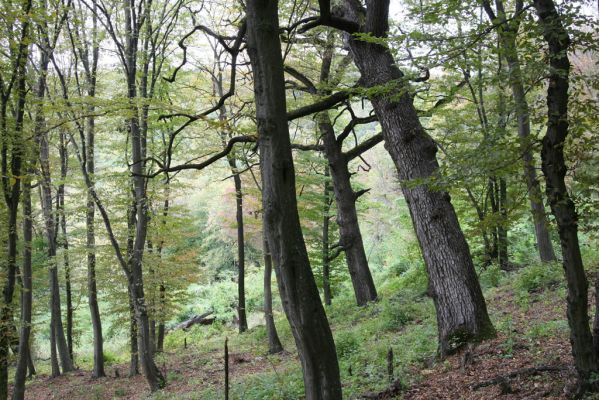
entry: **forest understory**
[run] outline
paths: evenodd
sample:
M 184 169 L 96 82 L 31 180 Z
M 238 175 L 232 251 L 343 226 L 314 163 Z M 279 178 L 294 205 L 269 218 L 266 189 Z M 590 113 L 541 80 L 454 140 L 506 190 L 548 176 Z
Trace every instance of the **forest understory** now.
M 348 314 L 341 305 L 327 309 L 340 354 L 345 399 L 567 399 L 575 386 L 576 374 L 573 368 L 565 312 L 565 288 L 559 281 L 559 265 L 555 265 L 539 278 L 539 265 L 508 273 L 489 271 L 482 272 L 481 281 L 497 287 L 486 287 L 485 293 L 491 316 L 498 329 L 497 337 L 477 345 L 468 346 L 441 362 L 436 356 L 434 315 L 420 280 L 413 276 L 393 277 L 382 286 L 382 299 Z M 186 332 L 174 332 L 163 353 L 157 356 L 157 364 L 169 381 L 168 387 L 152 395 L 142 375 L 128 377 L 128 363 L 117 363 L 107 366 L 107 377 L 92 380 L 90 371 L 83 368 L 56 378 L 41 373 L 28 383 L 26 399 L 38 399 L 220 399 L 224 390 L 224 367 L 223 346 L 226 336 L 229 340 L 231 399 L 303 399 L 297 352 L 288 350 L 276 355 L 269 355 L 263 343 L 264 327 L 259 324 L 240 336 L 234 326 L 226 325 L 218 328 L 196 325 Z M 406 304 L 399 308 L 399 315 L 389 310 L 398 299 L 389 296 L 392 288 L 414 294 L 421 306 L 414 308 Z M 402 321 L 398 330 L 382 327 L 377 321 L 380 315 Z M 280 329 L 285 349 L 293 349 L 292 339 L 287 329 Z M 394 352 L 394 369 L 391 384 L 388 373 L 388 348 Z M 281 325 L 286 322 L 280 317 L 276 322 Z M 340 303 L 353 300 L 341 298 Z M 401 385 L 392 384 L 399 379 Z

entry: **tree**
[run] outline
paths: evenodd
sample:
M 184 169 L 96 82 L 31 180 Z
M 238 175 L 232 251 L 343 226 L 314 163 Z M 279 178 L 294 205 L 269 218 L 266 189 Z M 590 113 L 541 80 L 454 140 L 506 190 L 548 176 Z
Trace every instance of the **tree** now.
M 537 13 L 543 36 L 548 46 L 549 70 L 549 79 L 547 93 L 547 130 L 542 141 L 542 168 L 546 183 L 546 194 L 558 227 L 563 258 L 563 264 L 568 288 L 567 305 L 567 312 L 573 356 L 579 379 L 578 396 L 589 390 L 597 391 L 596 383 L 592 383 L 593 375 L 599 371 L 597 343 L 598 339 L 593 337 L 589 326 L 588 305 L 588 284 L 582 260 L 578 237 L 577 213 L 564 179 L 567 169 L 564 157 L 564 147 L 568 132 L 568 94 L 570 65 L 568 53 L 571 42 L 563 21 L 552 0 L 535 0 L 533 3 Z
M 102 322 L 98 303 L 96 275 L 95 228 L 95 208 L 94 199 L 88 189 L 86 203 L 86 236 L 87 258 L 87 291 L 93 334 L 94 362 L 92 377 L 97 378 L 105 376 L 104 365 Z M 88 36 L 82 26 L 67 20 L 67 28 L 72 52 L 78 56 L 74 59 L 79 61 L 83 67 L 83 78 L 76 81 L 86 83 L 84 88 L 78 87 L 78 95 L 83 97 L 84 93 L 91 99 L 95 97 L 96 89 L 100 42 L 98 29 L 97 6 L 94 0 L 91 13 L 92 25 L 91 34 Z M 95 106 L 91 102 L 86 111 L 89 115 L 86 119 L 84 136 L 86 152 L 85 156 L 86 162 L 84 166 L 93 187 L 95 170 Z M 85 21 L 88 17 L 84 7 L 79 4 L 79 9 L 74 4 L 71 13 L 78 16 L 81 21 Z M 79 69 L 75 68 L 73 73 L 78 74 Z
M 483 4 L 485 10 L 492 23 L 498 26 L 497 30 L 500 43 L 500 53 L 507 63 L 509 75 L 509 80 L 515 105 L 515 111 L 518 122 L 518 132 L 521 142 L 520 149 L 524 165 L 524 172 L 528 189 L 528 193 L 535 229 L 538 251 L 542 262 L 556 261 L 548 229 L 549 225 L 545 213 L 540 186 L 537 176 L 531 144 L 532 144 L 528 104 L 521 71 L 516 40 L 520 24 L 520 20 L 524 5 L 524 1 L 517 1 L 514 15 L 508 20 L 502 0 L 495 1 L 496 7 L 495 13 L 489 1 L 485 0 Z
M 12 24 L 18 24 L 18 30 L 14 33 L 18 39 L 9 49 L 7 62 L 10 66 L 9 73 L 0 75 L 0 126 L 2 137 L 1 161 L 2 183 L 2 190 L 7 210 L 8 231 L 6 258 L 6 280 L 3 287 L 3 301 L 0 319 L 0 399 L 6 399 L 8 395 L 8 366 L 9 344 L 13 321 L 12 303 L 15 285 L 15 278 L 17 267 L 17 220 L 20 198 L 22 169 L 25 146 L 23 131 L 27 90 L 26 85 L 27 81 L 26 66 L 29 55 L 28 45 L 31 39 L 31 23 L 28 16 L 32 8 L 32 1 L 28 0 L 21 3 L 20 9 L 13 10 L 9 9 L 7 15 L 13 15 L 15 20 L 5 20 L 3 29 L 6 33 L 12 29 Z M 13 124 L 9 126 L 9 104 L 11 100 L 15 102 Z M 16 22 L 20 19 L 20 25 Z
M 376 0 L 369 3 L 366 11 L 356 0 L 346 0 L 342 9 L 333 16 L 328 1 L 320 1 L 320 16 L 304 25 L 303 30 L 319 25 L 328 25 L 347 32 L 352 56 L 361 74 L 361 80 L 381 124 L 386 147 L 395 162 L 428 272 L 429 280 L 429 291 L 435 303 L 439 333 L 439 351 L 442 356 L 449 354 L 465 343 L 471 341 L 480 341 L 496 334 L 488 315 L 485 302 L 474 268 L 468 246 L 447 193 L 436 189 L 431 185 L 438 173 L 438 163 L 436 159 L 437 146 L 421 125 L 403 74 L 396 65 L 384 41 L 388 28 L 389 0 Z M 371 90 L 380 86 L 385 90 Z
M 278 1 L 268 1 L 252 0 L 247 3 L 247 43 L 254 80 L 254 95 L 256 106 L 256 117 L 259 137 L 260 162 L 263 190 L 263 205 L 266 235 L 273 258 L 279 288 L 285 312 L 290 323 L 302 365 L 306 399 L 341 399 L 341 387 L 336 352 L 331 332 L 310 267 L 297 211 L 294 169 L 287 122 L 283 64 L 279 38 Z

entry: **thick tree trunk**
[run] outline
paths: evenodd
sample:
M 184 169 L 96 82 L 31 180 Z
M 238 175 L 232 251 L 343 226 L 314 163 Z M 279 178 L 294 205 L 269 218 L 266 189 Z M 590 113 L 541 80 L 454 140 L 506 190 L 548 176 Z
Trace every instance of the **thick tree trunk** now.
M 283 66 L 279 37 L 278 2 L 274 0 L 249 0 L 247 4 L 247 44 L 254 77 L 254 87 L 263 189 L 263 209 L 268 242 L 272 255 L 283 305 L 296 343 L 303 370 L 306 400 L 342 399 L 341 384 L 334 341 L 310 266 L 297 211 L 295 176 L 286 113 L 286 105 Z
M 24 243 L 23 248 L 23 257 L 21 283 L 21 322 L 19 338 L 18 356 L 12 395 L 13 400 L 23 400 L 25 392 L 25 383 L 30 355 L 29 343 L 31 330 L 32 304 L 32 228 L 31 185 L 29 181 L 24 181 L 23 186 L 23 239 Z
M 325 167 L 325 177 L 323 199 L 323 216 L 322 239 L 322 278 L 324 301 L 326 305 L 332 305 L 332 298 L 330 278 L 330 265 L 331 263 L 330 256 L 329 230 L 331 201 L 330 196 L 330 184 L 329 180 L 330 174 L 330 169 L 327 164 Z
M 532 148 L 533 140 L 531 133 L 528 103 L 526 97 L 519 58 L 517 51 L 516 37 L 519 25 L 518 17 L 513 21 L 508 22 L 502 1 L 497 1 L 497 16 L 493 14 L 488 3 L 484 5 L 493 23 L 497 17 L 502 23 L 498 31 L 502 55 L 508 63 L 509 80 L 515 105 L 515 113 L 517 118 L 518 132 L 520 140 L 520 150 L 524 166 L 524 173 L 527 185 L 528 193 L 538 250 L 541 261 L 547 262 L 556 260 L 548 229 L 549 225 L 546 217 L 541 188 L 537 176 Z
M 264 251 L 264 262 L 265 266 L 264 275 L 264 310 L 267 334 L 269 354 L 274 354 L 282 352 L 283 348 L 277 332 L 273 314 L 272 293 L 271 283 L 272 273 L 272 258 L 268 247 L 268 243 L 265 236 L 263 241 Z
M 349 43 L 354 60 L 361 73 L 362 81 L 366 87 L 398 85 L 391 93 L 374 93 L 369 97 L 382 126 L 385 145 L 397 168 L 404 196 L 407 202 L 428 272 L 430 289 L 436 308 L 439 334 L 440 354 L 444 356 L 454 351 L 466 342 L 482 340 L 495 335 L 495 331 L 489 318 L 485 302 L 472 261 L 469 249 L 448 194 L 421 181 L 435 178 L 439 169 L 436 157 L 437 147 L 434 141 L 425 131 L 420 123 L 412 98 L 403 82 L 403 74 L 396 66 L 388 49 L 378 44 L 365 42 L 351 37 Z M 366 17 L 369 24 L 364 31 L 382 35 L 387 29 L 388 2 L 387 11 L 374 7 Z M 365 19 L 358 0 L 345 0 L 350 19 L 356 22 Z
M 588 284 L 581 256 L 577 233 L 577 222 L 578 216 L 564 180 L 567 168 L 564 158 L 564 145 L 568 132 L 568 94 L 570 63 L 568 57 L 568 49 L 571 41 L 552 0 L 535 0 L 534 4 L 539 18 L 539 23 L 543 30 L 543 35 L 548 44 L 550 69 L 547 97 L 548 114 L 547 131 L 542 142 L 542 168 L 546 181 L 546 192 L 552 212 L 557 223 L 563 258 L 563 265 L 568 286 L 567 313 L 570 329 L 570 339 L 574 361 L 579 375 L 581 392 L 587 389 L 598 389 L 589 387 L 594 374 L 599 372 L 599 361 L 593 348 L 593 337 L 589 326 L 588 305 Z

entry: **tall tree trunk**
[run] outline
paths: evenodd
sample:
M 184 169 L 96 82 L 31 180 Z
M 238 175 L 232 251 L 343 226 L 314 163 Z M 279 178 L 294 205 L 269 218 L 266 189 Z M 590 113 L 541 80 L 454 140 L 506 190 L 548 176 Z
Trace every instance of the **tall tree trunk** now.
M 489 3 L 485 0 L 484 7 L 493 23 L 497 18 L 501 24 L 498 29 L 501 51 L 508 65 L 509 80 L 515 105 L 515 113 L 517 118 L 518 132 L 520 140 L 520 150 L 524 165 L 524 171 L 535 231 L 538 251 L 541 261 L 547 262 L 556 260 L 548 229 L 549 225 L 546 217 L 541 188 L 537 176 L 532 148 L 533 140 L 531 133 L 528 102 L 527 102 L 517 49 L 516 38 L 519 27 L 519 16 L 508 22 L 503 5 L 503 1 L 496 1 L 497 15 L 493 13 Z
M 92 326 L 94 362 L 92 376 L 94 378 L 105 377 L 103 349 L 103 337 L 101 317 L 98 301 L 98 294 L 96 278 L 95 222 L 95 204 L 90 190 L 88 190 L 86 204 L 86 235 L 87 257 L 87 278 L 88 302 Z M 87 170 L 88 175 L 93 178 L 95 171 L 95 120 L 92 116 L 87 119 L 86 152 L 86 165 L 82 167 Z M 94 79 L 90 95 L 92 98 L 95 94 L 95 74 Z
M 130 326 L 130 337 L 129 335 L 130 343 L 130 358 L 129 377 L 135 376 L 139 374 L 139 355 L 137 335 L 137 323 L 133 301 L 133 294 L 130 288 L 128 290 L 129 303 L 130 321 L 129 328 Z
M 165 326 L 164 317 L 166 297 L 166 287 L 162 282 L 159 287 L 160 317 L 157 332 L 157 337 L 156 352 L 163 352 L 165 332 Z
M 55 212 L 53 207 L 52 182 L 50 167 L 50 151 L 48 134 L 44 127 L 44 117 L 41 103 L 45 97 L 46 79 L 50 57 L 50 50 L 48 45 L 40 54 L 41 59 L 39 69 L 39 76 L 36 91 L 36 98 L 40 102 L 37 106 L 35 120 L 35 137 L 38 144 L 41 175 L 41 196 L 42 212 L 45 224 L 46 239 L 48 243 L 49 270 L 48 271 L 50 295 L 51 329 L 54 333 L 54 337 L 63 371 L 68 372 L 74 369 L 65 335 L 61 312 L 61 304 L 57 262 L 56 258 L 57 238 L 57 230 Z
M 349 160 L 342 152 L 343 141 L 338 141 L 327 110 L 318 114 L 317 120 L 319 130 L 323 139 L 324 148 L 330 170 L 337 207 L 337 223 L 339 227 L 340 238 L 339 247 L 344 250 L 357 304 L 361 306 L 377 299 L 377 293 L 367 260 L 357 216 L 356 203 L 358 196 L 351 187 L 351 176 L 348 166 Z M 326 86 L 329 81 L 334 50 L 334 43 L 332 33 L 329 33 L 329 40 L 324 51 L 320 74 L 320 84 Z
M 448 194 L 419 181 L 437 177 L 439 167 L 436 157 L 437 147 L 434 141 L 425 131 L 421 125 L 409 91 L 404 82 L 403 74 L 397 67 L 388 49 L 382 45 L 359 40 L 350 36 L 349 43 L 354 60 L 360 71 L 363 84 L 369 88 L 384 85 L 388 88 L 391 83 L 398 86 L 390 93 L 374 92 L 369 96 L 383 129 L 385 145 L 395 163 L 402 185 L 402 191 L 407 202 L 428 272 L 430 289 L 436 308 L 441 357 L 449 354 L 468 341 L 478 341 L 495 335 L 495 331 L 489 318 L 482 293 L 467 244 Z M 388 28 L 388 2 L 371 3 L 365 17 L 358 0 L 346 0 L 348 18 L 353 22 L 366 21 L 363 31 L 372 33 L 376 36 L 384 36 Z
M 271 283 L 272 273 L 272 258 L 268 247 L 268 243 L 266 237 L 263 232 L 264 260 L 265 267 L 264 274 L 264 310 L 267 334 L 269 354 L 275 354 L 283 351 L 283 347 L 278 336 L 273 314 L 272 293 Z
M 130 292 L 133 296 L 132 300 L 137 324 L 137 336 L 139 359 L 142 370 L 150 389 L 154 391 L 164 387 L 166 381 L 154 362 L 150 344 L 149 321 L 144 291 L 142 262 L 147 233 L 148 221 L 148 209 L 146 189 L 146 178 L 144 178 L 146 141 L 145 130 L 140 129 L 140 115 L 137 103 L 137 50 L 141 24 L 135 15 L 135 7 L 132 0 L 126 0 L 125 5 L 125 26 L 126 37 L 125 58 L 127 85 L 127 94 L 131 116 L 128 123 L 130 137 L 132 164 L 131 169 L 135 203 L 135 232 L 131 257 L 129 264 L 130 268 L 127 275 Z M 146 5 L 143 18 L 149 20 L 150 7 Z M 142 123 L 146 123 L 144 114 Z
M 577 215 L 574 203 L 570 197 L 564 180 L 567 168 L 564 158 L 564 146 L 568 131 L 568 95 L 570 63 L 568 57 L 568 51 L 570 40 L 567 32 L 552 0 L 533 0 L 539 19 L 539 24 L 543 30 L 543 35 L 548 45 L 550 70 L 547 94 L 548 121 L 546 133 L 542 141 L 542 168 L 546 181 L 546 192 L 552 212 L 557 223 L 563 257 L 563 264 L 568 288 L 567 305 L 567 313 L 570 329 L 570 338 L 573 356 L 580 381 L 581 392 L 591 388 L 590 382 L 599 370 L 597 350 L 593 351 L 593 337 L 589 327 L 588 304 L 588 284 L 581 256 L 577 232 Z
M 58 216 L 60 221 L 61 235 L 62 233 L 61 242 L 63 249 L 63 264 L 65 272 L 65 284 L 67 315 L 66 327 L 67 343 L 70 357 L 74 362 L 73 343 L 73 310 L 72 299 L 71 276 L 69 258 L 69 245 L 67 233 L 67 224 L 65 210 L 65 182 L 68 171 L 68 155 L 67 146 L 65 139 L 64 132 L 60 131 L 60 137 L 59 150 L 61 163 L 60 167 L 61 171 L 60 175 L 61 179 L 57 193 L 57 200 Z
M 235 158 L 229 156 L 228 161 L 233 175 L 236 197 L 236 220 L 237 226 L 238 258 L 237 262 L 238 270 L 238 306 L 239 332 L 242 333 L 248 329 L 246 312 L 245 289 L 245 254 L 244 233 L 243 210 L 243 198 L 241 178 L 237 169 L 237 164 Z
M 21 284 L 21 322 L 19 338 L 18 356 L 12 395 L 13 400 L 23 400 L 25 392 L 25 383 L 30 353 L 29 343 L 31 328 L 32 306 L 32 218 L 31 195 L 31 184 L 28 179 L 23 184 L 23 239 L 24 243 L 23 248 L 23 256 Z
M 330 174 L 330 169 L 328 165 L 326 165 L 324 175 L 325 177 L 323 199 L 323 216 L 322 239 L 322 267 L 323 289 L 324 301 L 326 305 L 332 305 L 332 298 L 330 278 L 330 266 L 331 262 L 330 255 L 329 230 L 331 201 L 330 196 L 330 184 L 329 180 Z
M 337 207 L 337 223 L 339 227 L 340 240 L 339 245 L 344 250 L 357 304 L 361 306 L 377 299 L 377 293 L 368 264 L 358 220 L 356 205 L 357 195 L 351 187 L 351 176 L 348 166 L 349 161 L 342 152 L 340 144 L 336 139 L 333 127 L 327 112 L 319 114 L 319 129 L 322 135 L 326 154 L 329 165 Z
M 500 222 L 497 228 L 498 258 L 500 269 L 508 269 L 509 265 L 508 245 L 507 230 L 506 226 L 507 224 L 507 184 L 505 178 L 499 178 L 499 213 L 501 217 Z
M 249 0 L 247 4 L 247 43 L 254 79 L 254 88 L 263 190 L 262 197 L 265 225 L 269 247 L 271 251 L 283 306 L 291 327 L 302 365 L 306 400 L 324 399 L 341 399 L 341 385 L 335 345 L 309 262 L 298 215 L 295 182 L 295 174 L 287 122 L 283 64 L 279 39 L 278 2 L 274 0 Z
M 11 54 L 15 60 L 12 72 L 15 84 L 16 92 L 13 104 L 10 111 L 14 110 L 14 120 L 13 135 L 9 134 L 7 115 L 8 104 L 11 100 L 11 93 L 2 91 L 0 115 L 0 134 L 8 140 L 2 140 L 1 159 L 1 178 L 3 195 L 8 209 L 6 277 L 2 291 L 3 303 L 0 310 L 0 399 L 6 399 L 8 395 L 8 363 L 10 335 L 14 328 L 13 323 L 12 303 L 15 285 L 15 278 L 17 267 L 17 253 L 18 229 L 17 224 L 18 206 L 20 201 L 22 166 L 25 150 L 24 146 L 25 142 L 22 136 L 27 92 L 26 83 L 27 85 L 26 66 L 29 54 L 30 28 L 30 21 L 27 17 L 32 7 L 32 0 L 27 0 L 23 5 L 20 33 L 16 54 Z M 13 138 L 9 151 L 8 137 Z M 11 158 L 9 163 L 9 154 Z

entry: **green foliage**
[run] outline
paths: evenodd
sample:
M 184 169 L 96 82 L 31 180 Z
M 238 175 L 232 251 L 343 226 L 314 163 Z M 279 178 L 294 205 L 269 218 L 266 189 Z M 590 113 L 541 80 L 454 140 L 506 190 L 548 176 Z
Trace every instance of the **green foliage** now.
M 564 280 L 562 266 L 556 262 L 554 263 L 537 263 L 527 266 L 520 270 L 514 278 L 513 285 L 516 290 L 522 294 L 536 292 L 549 288 L 558 284 Z

